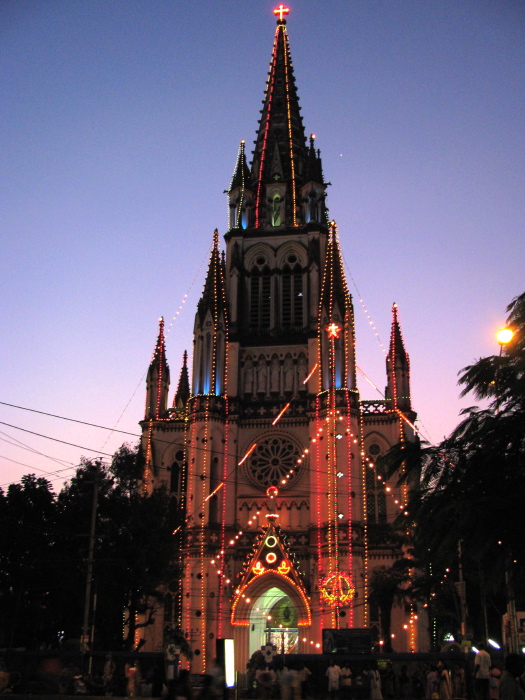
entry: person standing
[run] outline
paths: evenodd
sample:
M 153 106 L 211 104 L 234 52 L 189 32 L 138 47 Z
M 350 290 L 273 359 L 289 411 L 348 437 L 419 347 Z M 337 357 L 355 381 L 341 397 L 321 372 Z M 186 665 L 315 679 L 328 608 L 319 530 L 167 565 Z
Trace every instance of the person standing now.
M 499 700 L 499 686 L 502 673 L 498 667 L 493 665 L 490 670 L 489 687 L 489 692 L 490 700 Z
M 499 700 L 525 700 L 525 692 L 519 678 L 523 672 L 523 659 L 520 654 L 514 653 L 509 653 L 505 660 L 505 669 L 502 675 L 499 686 Z
M 345 662 L 341 670 L 341 677 L 340 682 L 341 696 L 342 700 L 348 700 L 351 698 L 352 672 L 348 662 Z
M 332 659 L 328 668 L 326 672 L 326 676 L 328 677 L 328 693 L 331 699 L 335 699 L 338 693 L 341 674 L 341 668 L 334 662 L 336 661 Z
M 438 663 L 439 691 L 440 700 L 451 700 L 452 696 L 452 685 L 451 681 L 450 674 L 445 664 L 441 660 Z
M 370 700 L 382 700 L 381 681 L 381 677 L 379 671 L 377 667 L 377 663 L 373 663 L 371 668 L 369 672 L 369 682 L 370 692 L 369 696 Z
M 474 677 L 474 689 L 477 700 L 489 700 L 489 685 L 491 661 L 491 657 L 485 649 L 484 644 L 480 643 L 478 647 L 478 651 L 475 658 Z

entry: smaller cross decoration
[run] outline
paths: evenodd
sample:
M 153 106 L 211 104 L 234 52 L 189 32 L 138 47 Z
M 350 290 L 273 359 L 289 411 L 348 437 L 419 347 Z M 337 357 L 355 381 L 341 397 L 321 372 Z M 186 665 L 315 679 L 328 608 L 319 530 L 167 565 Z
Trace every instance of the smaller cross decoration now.
M 283 15 L 287 14 L 290 12 L 289 8 L 283 6 L 282 2 L 278 8 L 273 10 L 273 11 L 275 15 L 279 15 L 279 21 L 282 22 L 283 20 Z

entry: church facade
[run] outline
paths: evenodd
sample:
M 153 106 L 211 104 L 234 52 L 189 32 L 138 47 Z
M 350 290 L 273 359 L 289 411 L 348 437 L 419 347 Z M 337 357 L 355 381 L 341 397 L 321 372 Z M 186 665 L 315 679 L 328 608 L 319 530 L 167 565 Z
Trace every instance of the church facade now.
M 165 585 L 164 602 L 156 611 L 153 624 L 141 630 L 146 650 L 159 650 L 172 629 L 181 629 L 193 653 L 192 669 L 200 673 L 213 662 L 218 639 L 234 638 L 237 668 L 242 671 L 252 653 L 268 644 L 280 652 L 314 653 L 323 651 L 323 630 L 371 629 L 374 644 L 383 642 L 386 626 L 372 595 L 373 572 L 406 556 L 390 526 L 407 496 L 395 478 L 388 480 L 375 463 L 392 445 L 416 439 L 410 395 L 410 370 L 394 304 L 384 400 L 362 400 L 357 389 L 353 303 L 346 282 L 336 223 L 329 218 L 326 203 L 326 183 L 314 135 L 306 139 L 291 59 L 286 20 L 279 13 L 263 105 L 251 164 L 242 141 L 228 192 L 230 216 L 222 253 L 216 230 L 204 288 L 195 316 L 191 379 L 185 354 L 175 396 L 169 398 L 170 374 L 165 352 L 163 320 L 147 377 L 146 413 L 141 424 L 146 465 L 143 483 L 146 493 L 164 484 L 180 504 L 181 522 L 175 533 L 180 550 L 179 575 Z M 392 609 L 391 643 L 395 651 L 427 650 L 428 638 L 423 616 L 409 604 Z

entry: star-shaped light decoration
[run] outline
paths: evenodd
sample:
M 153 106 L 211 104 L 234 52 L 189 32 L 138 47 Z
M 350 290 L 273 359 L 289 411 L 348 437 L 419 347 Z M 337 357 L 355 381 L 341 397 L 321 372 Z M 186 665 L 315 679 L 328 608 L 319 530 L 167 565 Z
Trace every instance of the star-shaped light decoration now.
M 340 326 L 334 322 L 332 322 L 326 329 L 329 338 L 338 338 L 341 331 L 341 326 Z

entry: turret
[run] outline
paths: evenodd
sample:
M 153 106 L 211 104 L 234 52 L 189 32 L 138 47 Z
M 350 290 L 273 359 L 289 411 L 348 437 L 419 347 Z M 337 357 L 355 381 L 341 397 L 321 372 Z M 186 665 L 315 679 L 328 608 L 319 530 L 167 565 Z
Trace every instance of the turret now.
M 166 417 L 167 413 L 168 399 L 168 394 L 170 382 L 170 376 L 169 367 L 166 359 L 164 329 L 164 320 L 161 316 L 159 320 L 159 332 L 157 341 L 147 374 L 146 383 L 146 400 L 145 419 L 152 419 L 157 420 Z
M 410 384 L 410 368 L 409 357 L 405 349 L 398 316 L 398 308 L 395 302 L 392 307 L 392 322 L 389 352 L 386 360 L 387 378 L 387 384 L 385 395 L 392 408 L 407 412 L 411 410 Z
M 253 194 L 250 189 L 250 172 L 246 161 L 245 150 L 245 143 L 242 139 L 240 146 L 235 168 L 228 192 L 230 213 L 229 220 L 229 228 L 240 228 L 245 229 L 253 226 L 252 215 Z
M 190 394 L 189 380 L 187 364 L 187 352 L 185 349 L 183 356 L 183 362 L 179 378 L 178 386 L 173 401 L 173 408 L 177 411 L 185 411 Z
M 216 228 L 213 239 L 213 246 L 203 293 L 198 305 L 194 330 L 193 394 L 222 394 L 225 390 L 225 366 L 227 315 L 225 285 L 225 266 L 219 252 L 218 244 L 219 236 Z

